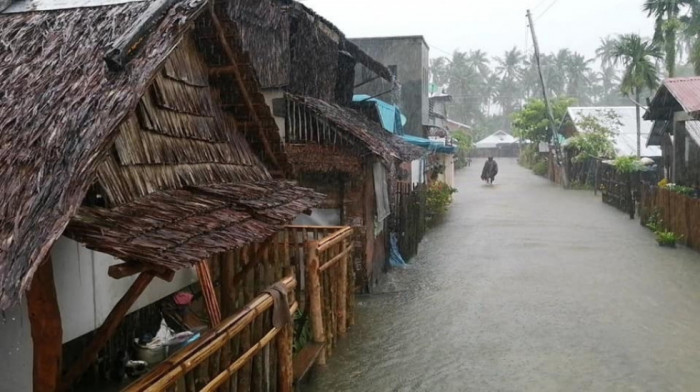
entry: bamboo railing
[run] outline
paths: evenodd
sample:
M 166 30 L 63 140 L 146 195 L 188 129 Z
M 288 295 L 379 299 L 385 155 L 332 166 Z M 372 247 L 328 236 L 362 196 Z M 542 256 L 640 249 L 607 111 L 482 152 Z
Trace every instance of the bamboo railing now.
M 204 391 L 231 390 L 231 382 L 240 370 L 276 340 L 276 354 L 265 353 L 265 357 L 275 356 L 277 360 L 277 391 L 292 391 L 292 323 L 280 329 L 270 326 L 245 350 L 239 350 L 240 354 L 235 355 L 232 347 L 240 335 L 261 318 L 271 317 L 274 301 L 270 294 L 265 293 L 258 296 L 238 313 L 224 320 L 215 328 L 198 340 L 159 365 L 145 377 L 130 385 L 124 390 L 129 392 L 146 391 L 183 391 L 187 392 Z M 282 280 L 289 293 L 290 313 L 294 313 L 299 305 L 294 300 L 295 277 L 291 276 Z M 238 390 L 251 390 L 239 384 Z
M 289 289 L 289 304 L 292 315 L 298 310 L 305 312 L 311 321 L 313 341 L 322 345 L 324 349 L 315 360 L 320 364 L 324 364 L 338 338 L 344 334 L 353 320 L 354 298 L 354 272 L 351 261 L 353 229 L 348 227 L 289 226 L 264 243 L 249 246 L 222 254 L 211 260 L 218 274 L 200 274 L 219 282 L 217 291 L 223 320 L 201 338 L 154 368 L 151 372 L 125 389 L 129 392 L 152 391 L 176 391 L 181 392 L 232 390 L 243 392 L 271 390 L 280 391 L 291 391 L 294 376 L 293 369 L 292 347 L 294 340 L 293 323 L 278 331 L 272 324 L 273 299 L 269 294 L 253 295 L 283 276 L 281 271 L 290 275 L 280 281 Z
M 307 241 L 305 247 L 306 257 L 305 276 L 307 283 L 306 287 L 308 303 L 307 309 L 311 323 L 312 336 L 314 343 L 325 344 L 325 349 L 317 359 L 318 364 L 325 364 L 326 356 L 331 354 L 338 338 L 345 334 L 348 326 L 352 323 L 354 310 L 354 270 L 350 261 L 352 249 L 350 238 L 354 232 L 350 227 L 341 228 L 319 240 Z

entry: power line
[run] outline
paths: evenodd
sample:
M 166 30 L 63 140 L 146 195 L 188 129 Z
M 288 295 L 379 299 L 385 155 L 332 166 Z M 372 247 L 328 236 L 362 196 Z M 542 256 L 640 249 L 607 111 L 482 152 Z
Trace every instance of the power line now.
M 541 13 L 540 14 L 535 20 L 536 21 L 543 17 L 559 0 L 553 0 L 551 4 Z

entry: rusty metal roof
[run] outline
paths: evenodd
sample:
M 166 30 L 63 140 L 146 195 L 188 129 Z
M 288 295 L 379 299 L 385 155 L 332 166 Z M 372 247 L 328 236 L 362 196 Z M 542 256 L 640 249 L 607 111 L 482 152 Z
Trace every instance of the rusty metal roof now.
M 687 77 L 683 78 L 672 78 L 664 80 L 661 87 L 659 88 L 650 105 L 650 111 L 643 117 L 648 120 L 656 120 L 663 119 L 670 120 L 675 110 L 682 110 L 691 115 L 696 115 L 700 114 L 700 77 Z

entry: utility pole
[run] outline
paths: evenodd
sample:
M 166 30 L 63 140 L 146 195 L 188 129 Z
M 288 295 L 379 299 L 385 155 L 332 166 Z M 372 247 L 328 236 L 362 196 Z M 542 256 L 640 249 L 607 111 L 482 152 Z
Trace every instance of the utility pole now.
M 534 23 L 532 17 L 531 11 L 528 8 L 527 12 L 527 16 L 532 36 L 534 50 L 538 73 L 541 85 L 546 109 L 549 120 L 555 151 L 556 163 L 560 168 L 561 179 L 564 187 L 568 187 L 568 180 L 566 170 L 563 166 L 563 156 L 557 130 L 555 127 L 555 121 L 552 109 L 548 97 L 546 83 L 542 73 L 539 48 L 538 42 L 535 31 Z

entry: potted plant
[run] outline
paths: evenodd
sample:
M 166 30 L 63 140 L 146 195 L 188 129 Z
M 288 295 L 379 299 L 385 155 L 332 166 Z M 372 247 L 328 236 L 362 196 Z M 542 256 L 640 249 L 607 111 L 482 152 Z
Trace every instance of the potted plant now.
M 674 233 L 670 231 L 666 230 L 657 230 L 655 233 L 657 242 L 660 246 L 665 247 L 675 247 L 677 242 L 681 237 Z

